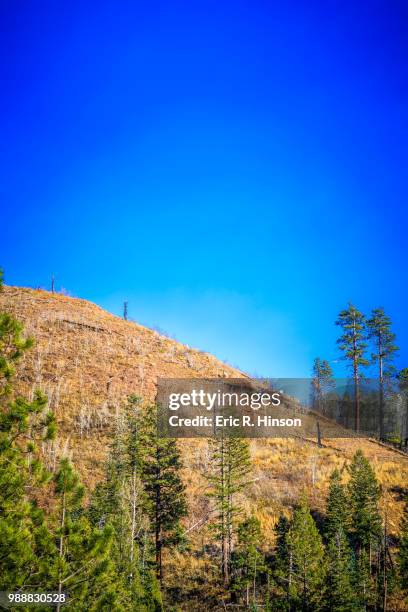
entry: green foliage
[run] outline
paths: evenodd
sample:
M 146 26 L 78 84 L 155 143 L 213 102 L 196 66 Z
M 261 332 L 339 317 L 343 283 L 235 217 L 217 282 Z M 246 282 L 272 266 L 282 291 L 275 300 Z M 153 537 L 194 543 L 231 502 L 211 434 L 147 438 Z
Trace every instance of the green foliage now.
M 24 339 L 23 334 L 23 328 L 22 324 L 7 313 L 0 313 L 0 402 L 10 394 L 11 390 L 11 380 L 15 372 L 15 368 L 25 351 L 29 349 L 33 344 L 33 339 L 29 337 Z
M 401 522 L 400 531 L 400 539 L 398 555 L 400 583 L 408 602 L 408 495 L 405 502 L 403 517 Z
M 75 610 L 83 610 L 85 605 L 87 610 L 94 610 L 107 609 L 107 601 L 111 609 L 119 609 L 115 604 L 112 573 L 113 567 L 109 557 L 113 534 L 113 530 L 109 525 L 99 528 L 93 527 L 87 517 L 83 504 L 84 488 L 80 482 L 79 478 L 68 459 L 62 459 L 58 470 L 54 477 L 55 492 L 58 502 L 58 522 L 56 526 L 57 544 L 57 555 L 54 570 L 55 581 L 58 592 L 69 591 L 71 600 L 70 609 Z
M 116 598 L 124 610 L 138 609 L 142 612 L 162 610 L 162 602 L 160 590 L 154 570 L 154 550 L 150 536 L 151 528 L 146 511 L 147 498 L 141 478 L 139 399 L 135 397 L 130 397 L 123 421 L 119 424 L 106 465 L 106 479 L 95 488 L 89 510 L 89 515 L 93 524 L 101 526 L 108 525 L 113 528 L 113 538 L 110 553 L 110 558 L 114 566 Z
M 211 462 L 212 470 L 207 476 L 210 486 L 209 497 L 213 500 L 215 513 L 212 523 L 212 529 L 216 539 L 221 543 L 221 570 L 225 584 L 229 581 L 232 548 L 237 519 L 241 511 L 240 507 L 236 502 L 236 495 L 245 487 L 251 467 L 249 447 L 247 440 L 235 436 L 226 437 L 222 434 L 221 436 L 211 439 L 209 443 L 211 454 Z
M 327 594 L 329 609 L 333 612 L 352 612 L 358 609 L 358 599 L 355 591 L 353 587 L 353 559 L 346 535 L 341 527 L 331 535 L 327 545 L 326 553 L 327 557 Z
M 46 412 L 46 399 L 41 393 L 35 392 L 32 402 L 20 397 L 11 400 L 12 380 L 16 365 L 24 353 L 32 344 L 32 340 L 24 340 L 22 336 L 23 329 L 21 324 L 7 314 L 0 314 L 0 577 L 2 589 L 23 587 L 27 584 L 41 586 L 47 583 L 49 576 L 49 565 L 53 550 L 52 536 L 46 524 L 44 514 L 38 506 L 36 497 L 29 493 L 38 492 L 50 478 L 40 461 L 37 445 L 52 438 L 55 433 L 55 422 L 53 416 Z
M 232 568 L 232 589 L 236 592 L 245 596 L 245 602 L 248 607 L 251 601 L 253 606 L 256 606 L 257 600 L 257 584 L 260 574 L 266 570 L 265 560 L 264 556 L 260 551 L 260 545 L 262 537 L 260 523 L 256 517 L 252 516 L 244 520 L 238 527 L 238 539 L 237 546 L 232 556 L 231 564 Z
M 146 509 L 154 535 L 157 576 L 161 581 L 163 577 L 162 562 L 162 549 L 180 544 L 184 539 L 180 521 L 187 513 L 185 490 L 180 474 L 182 467 L 180 453 L 176 441 L 172 439 L 162 438 L 158 436 L 157 428 L 158 406 L 150 406 L 141 414 L 140 427 L 140 444 L 141 476 L 147 499 Z
M 358 550 L 364 549 L 368 549 L 377 544 L 381 533 L 381 518 L 379 512 L 380 487 L 373 469 L 361 450 L 354 454 L 351 464 L 349 468 L 350 480 L 348 484 L 348 494 L 350 518 L 350 530 L 355 544 Z
M 379 363 L 380 369 L 380 378 L 383 371 L 382 365 L 390 365 L 394 356 L 395 352 L 399 350 L 395 343 L 396 336 L 391 330 L 392 321 L 385 313 L 383 308 L 377 308 L 372 311 L 371 316 L 367 321 L 367 326 L 368 338 L 372 340 L 375 347 L 375 351 L 372 355 L 372 360 Z
M 312 383 L 312 398 L 313 408 L 321 413 L 325 413 L 326 411 L 325 401 L 328 393 L 334 389 L 335 385 L 332 369 L 328 361 L 319 359 L 319 357 L 315 358 L 313 363 L 312 378 L 311 385 Z
M 338 533 L 345 533 L 349 524 L 349 509 L 345 486 L 342 483 L 341 474 L 336 468 L 330 476 L 329 491 L 328 495 L 325 525 L 325 533 L 328 540 L 335 537 Z
M 369 364 L 368 360 L 365 357 L 365 352 L 367 348 L 367 344 L 365 341 L 366 334 L 365 323 L 365 316 L 350 303 L 347 309 L 340 312 L 337 319 L 336 324 L 342 328 L 343 332 L 337 342 L 341 351 L 343 352 L 345 359 L 349 361 L 353 372 L 355 403 L 355 430 L 359 432 L 360 426 L 360 391 L 359 386 L 360 368 Z
M 378 364 L 379 390 L 379 412 L 378 416 L 379 424 L 379 433 L 380 439 L 385 439 L 384 408 L 384 396 L 389 384 L 390 378 L 395 369 L 392 365 L 393 357 L 398 348 L 395 344 L 395 335 L 391 330 L 391 320 L 385 313 L 383 308 L 377 308 L 372 311 L 370 319 L 367 322 L 367 332 L 368 338 L 372 340 L 375 350 L 372 354 L 372 361 Z
M 368 362 L 364 355 L 367 347 L 365 340 L 365 316 L 350 303 L 347 309 L 341 311 L 335 324 L 342 328 L 343 332 L 337 342 L 341 351 L 344 353 L 344 357 L 349 360 L 354 364 L 361 365 L 368 365 Z
M 288 597 L 290 605 L 290 609 L 314 612 L 324 609 L 326 569 L 324 550 L 322 540 L 314 520 L 310 513 L 308 503 L 304 500 L 294 513 L 290 527 L 286 535 L 287 557 L 286 573 L 288 584 Z

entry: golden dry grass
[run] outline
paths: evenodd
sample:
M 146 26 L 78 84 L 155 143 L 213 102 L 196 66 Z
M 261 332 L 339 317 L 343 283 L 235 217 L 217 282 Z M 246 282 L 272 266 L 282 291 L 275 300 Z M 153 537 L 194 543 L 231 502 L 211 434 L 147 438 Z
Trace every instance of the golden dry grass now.
M 8 311 L 24 323 L 27 332 L 35 337 L 36 345 L 24 358 L 17 381 L 19 392 L 30 393 L 38 387 L 48 395 L 50 408 L 56 413 L 59 429 L 58 441 L 47 449 L 49 463 L 55 462 L 63 453 L 71 456 L 87 485 L 92 488 L 101 475 L 115 419 L 129 394 L 135 393 L 149 400 L 154 399 L 158 377 L 240 377 L 246 375 L 222 363 L 213 356 L 179 343 L 143 326 L 120 319 L 89 302 L 43 291 L 6 286 L 0 296 L 0 311 Z M 245 512 L 258 514 L 264 528 L 266 548 L 273 542 L 273 527 L 280 513 L 289 513 L 303 491 L 307 492 L 316 515 L 323 512 L 329 476 L 334 468 L 344 469 L 357 449 L 361 448 L 370 460 L 384 489 L 383 510 L 387 515 L 391 533 L 397 534 L 402 505 L 401 491 L 408 489 L 408 457 L 367 439 L 324 439 L 325 447 L 320 449 L 310 440 L 294 439 L 252 440 L 253 475 L 240 501 Z M 205 495 L 206 482 L 205 475 L 210 466 L 206 441 L 180 441 L 184 459 L 184 478 L 187 486 L 190 512 L 186 526 L 197 547 L 205 536 L 210 505 Z

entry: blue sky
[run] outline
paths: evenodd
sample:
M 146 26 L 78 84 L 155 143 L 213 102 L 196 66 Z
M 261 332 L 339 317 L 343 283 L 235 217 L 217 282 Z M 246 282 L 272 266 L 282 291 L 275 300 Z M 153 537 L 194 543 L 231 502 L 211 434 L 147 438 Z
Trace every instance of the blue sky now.
M 120 314 L 123 300 L 129 300 L 129 315 L 139 322 L 161 328 L 190 345 L 207 350 L 250 372 L 265 376 L 308 376 L 314 356 L 330 359 L 339 375 L 344 373 L 335 344 L 338 330 L 333 323 L 339 310 L 351 299 L 363 312 L 382 304 L 393 319 L 401 348 L 397 366 L 408 366 L 407 216 L 408 10 L 407 2 L 259 2 L 98 2 L 62 3 L 5 1 L 0 8 L 1 83 L 0 183 L 1 221 L 0 261 L 9 284 L 49 287 L 52 272 L 58 286 Z

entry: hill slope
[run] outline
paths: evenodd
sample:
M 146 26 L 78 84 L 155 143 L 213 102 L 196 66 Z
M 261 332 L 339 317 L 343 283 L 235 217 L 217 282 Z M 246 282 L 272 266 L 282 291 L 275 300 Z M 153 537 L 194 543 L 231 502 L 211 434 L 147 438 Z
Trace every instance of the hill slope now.
M 0 311 L 8 311 L 24 323 L 27 332 L 35 337 L 35 346 L 24 358 L 18 379 L 18 387 L 21 392 L 28 393 L 39 387 L 48 395 L 50 406 L 57 416 L 60 434 L 51 454 L 54 462 L 62 454 L 69 454 L 81 472 L 84 482 L 92 487 L 101 475 L 115 417 L 129 394 L 136 393 L 150 400 L 154 398 L 158 376 L 177 377 L 244 377 L 243 373 L 226 365 L 210 355 L 188 347 L 135 323 L 125 321 L 108 313 L 90 302 L 44 291 L 6 286 L 0 296 Z M 408 483 L 408 457 L 368 440 L 336 439 L 325 441 L 325 448 L 319 448 L 311 440 L 259 440 L 250 442 L 254 468 L 252 486 L 248 487 L 242 502 L 247 511 L 255 511 L 265 528 L 266 541 L 273 538 L 272 527 L 279 513 L 290 509 L 304 489 L 308 490 L 314 510 L 322 511 L 330 473 L 334 467 L 343 468 L 357 448 L 362 448 L 373 464 L 386 492 L 384 496 L 391 531 L 397 532 L 401 509 L 401 494 Z M 203 494 L 208 457 L 205 441 L 183 440 L 182 444 L 185 466 L 184 477 L 188 487 L 190 514 L 187 527 L 203 521 L 208 511 L 208 501 Z

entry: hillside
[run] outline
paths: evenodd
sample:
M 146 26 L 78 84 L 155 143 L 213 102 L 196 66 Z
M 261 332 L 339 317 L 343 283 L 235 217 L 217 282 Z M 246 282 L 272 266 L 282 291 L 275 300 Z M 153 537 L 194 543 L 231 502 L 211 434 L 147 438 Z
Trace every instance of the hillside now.
M 179 343 L 143 326 L 116 317 L 87 301 L 38 290 L 6 286 L 0 296 L 0 311 L 8 311 L 24 323 L 27 333 L 35 337 L 35 346 L 24 358 L 18 382 L 20 392 L 30 393 L 38 387 L 48 395 L 50 408 L 55 412 L 59 426 L 59 441 L 51 450 L 49 461 L 56 461 L 61 454 L 69 454 L 81 473 L 85 483 L 92 487 L 101 475 L 115 419 L 128 395 L 134 392 L 150 400 L 154 398 L 157 377 L 240 377 L 246 375 L 208 354 Z M 292 439 L 288 440 L 259 440 L 251 442 L 253 465 L 253 482 L 242 501 L 247 512 L 254 510 L 260 519 L 266 535 L 266 543 L 273 539 L 272 527 L 281 511 L 289 512 L 303 490 L 308 489 L 312 507 L 318 515 L 323 509 L 329 475 L 334 467 L 343 468 L 357 448 L 361 448 L 371 461 L 384 488 L 383 502 L 387 507 L 390 533 L 397 534 L 400 517 L 402 494 L 408 483 L 408 457 L 370 440 L 348 439 L 324 440 L 325 448 L 318 448 L 313 440 Z M 206 441 L 181 441 L 185 465 L 184 476 L 188 491 L 190 513 L 186 527 L 195 539 L 205 527 L 209 501 L 203 494 L 208 457 Z M 177 571 L 186 571 L 181 558 Z

